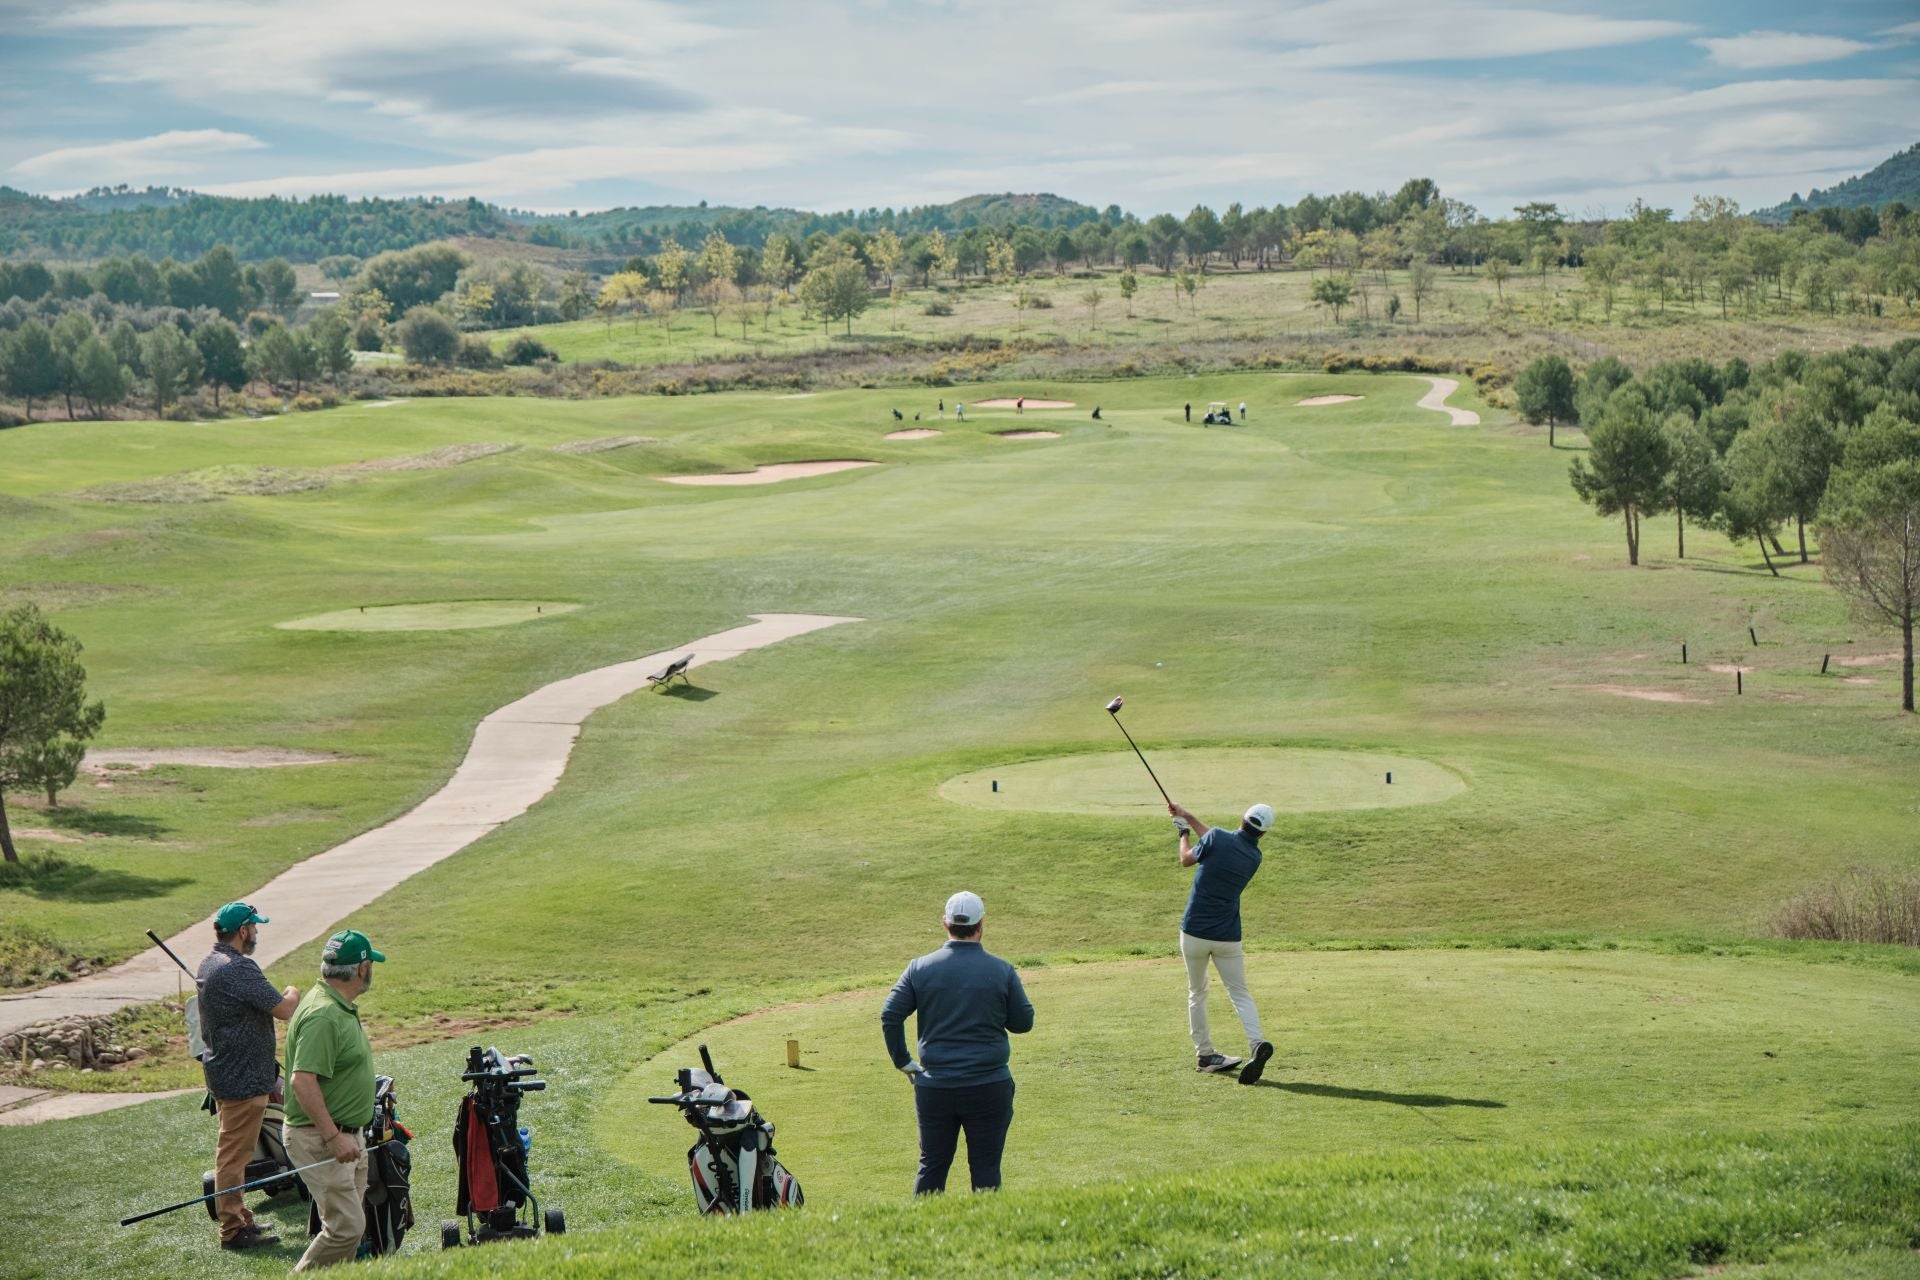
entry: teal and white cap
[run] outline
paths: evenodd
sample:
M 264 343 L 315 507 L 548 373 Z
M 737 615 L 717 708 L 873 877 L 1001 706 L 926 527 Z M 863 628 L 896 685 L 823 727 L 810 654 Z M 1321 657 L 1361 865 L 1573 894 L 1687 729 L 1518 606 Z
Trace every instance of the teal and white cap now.
M 970 891 L 960 891 L 950 897 L 945 905 L 944 922 L 949 925 L 972 926 L 980 924 L 984 914 L 984 904 L 978 895 Z

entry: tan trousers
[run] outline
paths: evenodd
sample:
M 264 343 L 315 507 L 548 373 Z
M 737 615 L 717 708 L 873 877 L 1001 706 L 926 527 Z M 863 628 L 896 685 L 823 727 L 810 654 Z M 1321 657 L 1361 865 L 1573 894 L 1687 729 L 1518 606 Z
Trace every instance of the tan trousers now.
M 315 1126 L 288 1126 L 284 1129 L 286 1148 L 296 1168 L 324 1160 L 329 1162 L 300 1175 L 317 1207 L 322 1229 L 312 1240 L 294 1270 L 303 1272 L 355 1259 L 366 1228 L 364 1202 L 368 1176 L 368 1162 L 363 1148 L 358 1159 L 350 1164 L 331 1160 Z M 364 1148 L 364 1138 L 357 1132 L 346 1131 L 357 1147 Z
M 1242 943 L 1203 939 L 1180 932 L 1180 945 L 1188 976 L 1190 1034 L 1199 1055 L 1203 1057 L 1214 1052 L 1207 1011 L 1209 960 L 1218 971 L 1253 1051 L 1264 1038 L 1256 1007 L 1246 984 Z
M 238 1187 L 246 1181 L 246 1168 L 256 1149 L 262 1122 L 268 1103 L 268 1095 L 236 1100 L 217 1099 L 218 1134 L 215 1168 L 215 1188 Z M 215 1202 L 220 1241 L 225 1242 L 233 1239 L 255 1222 L 240 1193 L 218 1196 Z

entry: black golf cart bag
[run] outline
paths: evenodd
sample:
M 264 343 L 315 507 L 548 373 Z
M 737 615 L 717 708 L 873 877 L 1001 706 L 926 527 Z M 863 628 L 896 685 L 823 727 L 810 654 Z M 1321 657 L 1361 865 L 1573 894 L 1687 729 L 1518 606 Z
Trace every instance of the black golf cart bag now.
M 367 1186 L 363 1202 L 366 1226 L 357 1257 L 382 1256 L 398 1251 L 405 1234 L 415 1223 L 410 1194 L 411 1157 L 408 1143 L 413 1135 L 398 1122 L 392 1078 L 376 1076 L 375 1114 L 362 1133 L 368 1152 Z M 318 1234 L 321 1227 L 317 1204 L 309 1209 L 309 1234 Z
M 547 1083 L 536 1078 L 531 1058 L 525 1055 L 504 1056 L 495 1048 L 472 1047 L 462 1079 L 470 1084 L 470 1092 L 461 1101 L 452 1138 L 458 1171 L 457 1212 L 466 1219 L 469 1244 L 536 1237 L 543 1231 L 556 1236 L 566 1231 L 564 1212 L 556 1206 L 542 1211 L 531 1189 L 528 1163 L 532 1134 L 517 1122 L 522 1093 L 544 1091 Z M 450 1219 L 442 1222 L 442 1248 L 461 1246 L 461 1221 Z
M 303 1200 L 308 1198 L 306 1187 L 299 1177 L 291 1172 L 293 1165 L 283 1142 L 284 1103 L 283 1078 L 277 1077 L 264 1112 L 255 1147 L 245 1167 L 244 1183 L 254 1183 L 278 1174 L 282 1175 L 256 1189 L 268 1200 L 294 1190 Z M 218 1190 L 216 1170 L 205 1170 L 202 1179 L 202 1194 L 211 1196 Z M 203 1100 L 202 1109 L 217 1116 L 219 1102 L 209 1090 Z M 205 1204 L 210 1218 L 218 1221 L 216 1201 L 210 1198 Z
M 773 1144 L 774 1124 L 760 1116 L 747 1093 L 726 1087 L 715 1069 L 705 1044 L 698 1047 L 704 1068 L 682 1068 L 676 1074 L 679 1094 L 649 1098 L 650 1103 L 676 1106 L 701 1136 L 686 1154 L 699 1213 L 720 1215 L 786 1207 L 799 1207 L 805 1200 L 799 1184 L 777 1158 Z

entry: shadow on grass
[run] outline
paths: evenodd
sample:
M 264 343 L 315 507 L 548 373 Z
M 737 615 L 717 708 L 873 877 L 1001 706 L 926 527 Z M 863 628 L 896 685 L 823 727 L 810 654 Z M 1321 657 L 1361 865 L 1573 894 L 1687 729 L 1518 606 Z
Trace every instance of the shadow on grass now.
M 1310 1083 L 1261 1080 L 1254 1087 L 1273 1088 L 1306 1096 L 1377 1102 L 1417 1108 L 1464 1107 L 1491 1109 L 1505 1109 L 1506 1103 L 1493 1100 L 1461 1098 L 1438 1094 L 1405 1094 Z
M 54 856 L 42 856 L 0 865 L 0 889 L 9 889 L 43 899 L 87 903 L 129 900 L 159 895 L 188 883 L 188 878 L 149 877 L 118 869 L 104 869 Z
M 689 685 L 682 685 L 673 687 L 664 691 L 665 696 L 687 701 L 702 702 L 719 696 L 717 691 Z
M 150 839 L 158 839 L 170 833 L 172 828 L 155 820 L 130 814 L 95 809 L 86 806 L 65 805 L 39 811 L 36 816 L 50 828 L 99 836 Z

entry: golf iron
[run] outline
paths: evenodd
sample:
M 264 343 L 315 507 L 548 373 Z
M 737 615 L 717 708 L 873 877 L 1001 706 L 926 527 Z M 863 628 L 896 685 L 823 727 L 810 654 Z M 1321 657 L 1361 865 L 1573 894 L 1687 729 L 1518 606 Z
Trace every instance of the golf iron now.
M 1151 767 L 1125 727 L 1119 720 L 1119 712 L 1124 704 L 1124 697 L 1116 696 L 1105 706 L 1105 710 L 1109 713 L 1141 761 L 1163 798 L 1171 810 L 1172 802 Z

